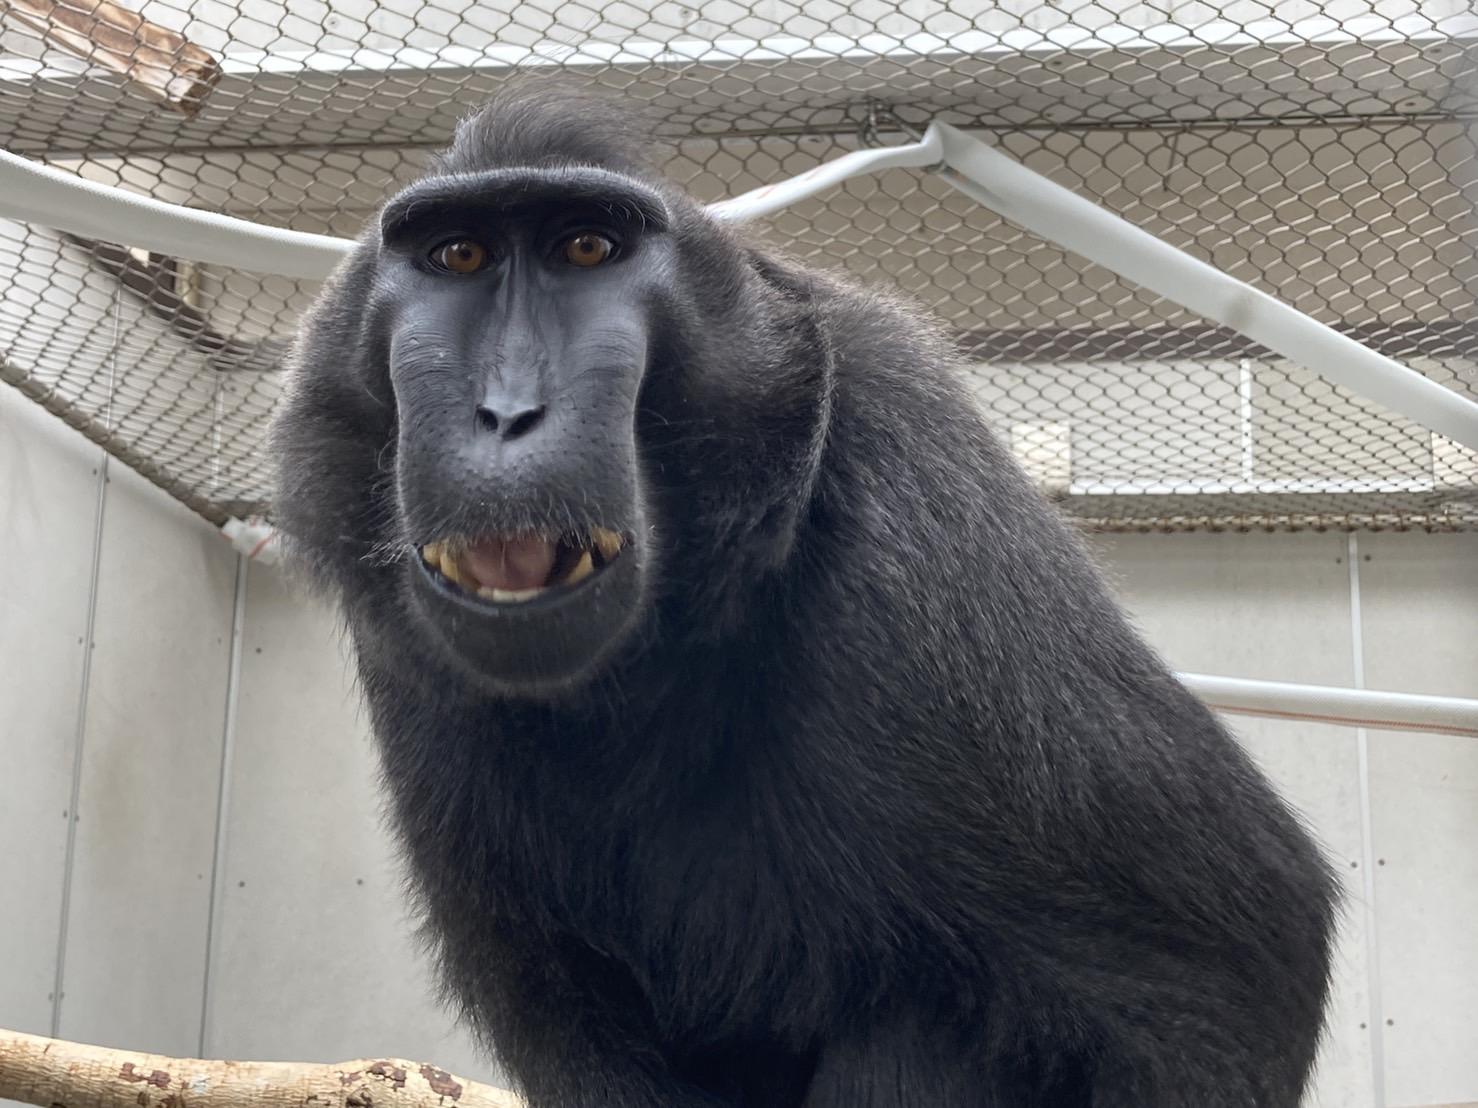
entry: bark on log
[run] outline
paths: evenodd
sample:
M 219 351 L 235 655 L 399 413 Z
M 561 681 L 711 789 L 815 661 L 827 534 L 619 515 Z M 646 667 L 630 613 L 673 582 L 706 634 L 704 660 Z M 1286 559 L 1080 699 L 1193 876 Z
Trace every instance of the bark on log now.
M 397 1059 L 369 1059 L 337 1063 L 251 1062 L 184 1059 L 85 1045 L 0 1029 L 0 1097 L 46 1108 L 523 1108 L 522 1100 L 507 1091 L 458 1078 L 433 1066 Z
M 7 13 L 16 23 L 38 33 L 53 44 L 99 66 L 120 74 L 144 93 L 174 111 L 193 116 L 220 78 L 223 70 L 208 52 L 175 32 L 146 20 L 137 13 L 108 0 L 0 0 L 0 13 Z

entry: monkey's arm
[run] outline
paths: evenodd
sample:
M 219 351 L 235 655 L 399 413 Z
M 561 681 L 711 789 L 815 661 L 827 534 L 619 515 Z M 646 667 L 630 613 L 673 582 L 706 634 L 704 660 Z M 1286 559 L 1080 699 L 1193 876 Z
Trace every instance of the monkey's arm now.
M 970 1062 L 971 1046 L 957 1040 L 954 1029 L 931 1026 L 910 1014 L 890 1014 L 829 1042 L 821 1050 L 803 1108 L 1009 1108 L 1006 1101 L 996 1099 L 996 1091 L 983 1087 L 987 1077 L 979 1060 Z M 982 1053 L 976 1043 L 974 1053 Z
M 497 973 L 472 981 L 476 1011 L 499 1060 L 531 1108 L 727 1108 L 724 1104 L 676 1076 L 661 1053 L 642 998 L 623 969 L 584 944 L 567 937 L 541 936 L 495 924 L 495 934 L 484 934 L 487 946 L 497 945 Z

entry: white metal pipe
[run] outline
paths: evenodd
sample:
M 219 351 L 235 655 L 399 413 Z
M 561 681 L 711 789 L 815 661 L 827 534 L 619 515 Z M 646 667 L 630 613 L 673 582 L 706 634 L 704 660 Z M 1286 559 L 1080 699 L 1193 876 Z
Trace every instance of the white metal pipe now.
M 930 165 L 939 154 L 948 167 L 939 174 L 956 189 L 1029 230 L 1205 316 L 1461 444 L 1478 449 L 1478 404 L 1345 336 L 1123 220 L 953 127 L 935 122 L 921 142 L 882 150 L 853 152 L 790 180 L 712 206 L 719 219 L 743 219 L 765 214 L 856 175 L 890 167 Z M 323 278 L 353 248 L 350 240 L 267 227 L 227 216 L 181 207 L 102 185 L 0 150 L 0 214 L 110 241 L 125 227 L 131 245 L 192 260 L 310 279 Z
M 0 215 L 112 243 L 123 233 L 130 245 L 163 254 L 257 272 L 321 280 L 354 248 L 353 240 L 273 228 L 242 219 L 168 203 L 84 179 L 0 149 Z M 760 218 L 834 186 L 847 179 L 892 168 L 919 168 L 940 162 L 941 142 L 933 133 L 921 142 L 893 147 L 855 151 L 793 177 L 708 206 L 715 218 L 738 221 Z
M 1426 494 L 1439 490 L 1442 486 L 1432 478 L 1397 480 L 1375 480 L 1362 478 L 1301 480 L 1297 479 L 1275 479 L 1244 481 L 1220 480 L 1173 480 L 1126 478 L 1113 481 L 1075 481 L 1069 485 L 1068 494 L 1074 496 L 1168 496 L 1213 495 L 1381 495 Z
M 111 243 L 124 234 L 128 245 L 189 260 L 299 278 L 322 279 L 353 249 L 353 240 L 274 228 L 229 216 L 167 203 L 85 179 L 0 149 L 0 215 Z M 716 218 L 739 221 L 762 217 L 857 176 L 893 168 L 916 168 L 939 163 L 942 145 L 936 134 L 920 142 L 896 147 L 855 151 L 793 177 L 708 206 Z
M 947 124 L 935 123 L 929 129 L 941 135 L 947 169 L 939 174 L 957 190 L 1026 229 L 1245 336 L 1335 382 L 1468 447 L 1478 449 L 1478 404 L 1319 322 L 1259 290 L 1191 256 Z
M 1433 696 L 1238 678 L 1181 672 L 1176 678 L 1214 710 L 1235 714 L 1352 727 L 1438 733 L 1478 738 L 1478 699 Z M 263 520 L 240 521 L 232 519 L 223 529 L 239 552 L 272 565 L 277 559 L 276 532 Z
M 1478 738 L 1478 699 L 1434 696 L 1276 682 L 1187 673 L 1177 674 L 1182 683 L 1214 709 L 1235 713 L 1364 728 L 1423 731 Z
M 1478 700 L 1266 681 L 1180 672 L 1176 678 L 1215 710 L 1264 717 L 1357 727 L 1434 732 L 1478 738 Z M 265 519 L 255 518 L 247 521 L 232 519 L 222 529 L 237 551 L 249 559 L 275 565 L 278 555 L 277 533 Z
M 237 218 L 172 204 L 85 179 L 0 149 L 0 215 L 107 242 L 117 242 L 176 257 L 250 271 L 311 279 L 322 279 L 353 249 L 354 241 L 272 227 Z
M 793 178 L 758 188 L 735 197 L 708 205 L 706 211 L 717 218 L 738 221 L 763 217 L 859 175 L 877 173 L 890 168 L 916 168 L 937 165 L 942 159 L 942 139 L 932 128 L 922 141 L 899 146 L 854 151 L 821 164 Z

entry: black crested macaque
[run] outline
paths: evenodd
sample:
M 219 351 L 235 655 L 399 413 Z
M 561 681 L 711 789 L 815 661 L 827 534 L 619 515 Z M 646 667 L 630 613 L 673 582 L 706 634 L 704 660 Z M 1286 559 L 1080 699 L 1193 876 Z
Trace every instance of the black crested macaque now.
M 1247 756 L 1125 622 L 1084 549 L 983 423 L 942 332 L 906 305 L 788 260 L 750 234 L 718 222 L 650 167 L 624 107 L 541 86 L 512 89 L 466 121 L 426 176 L 391 198 L 305 320 L 273 441 L 281 469 L 276 515 L 300 564 L 343 606 L 400 836 L 451 994 L 535 1108 L 1288 1108 L 1298 1103 L 1314 1060 L 1326 997 L 1337 886 L 1313 841 Z

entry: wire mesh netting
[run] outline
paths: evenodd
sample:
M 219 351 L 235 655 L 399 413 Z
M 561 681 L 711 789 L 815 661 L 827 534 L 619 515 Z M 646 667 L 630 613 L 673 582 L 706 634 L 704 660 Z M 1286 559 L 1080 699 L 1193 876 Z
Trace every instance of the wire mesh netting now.
M 863 144 L 888 143 L 936 118 L 974 130 L 1027 166 L 1472 399 L 1478 392 L 1478 16 L 1469 0 L 1220 1 L 746 0 L 134 0 L 0 0 L 0 145 L 107 184 L 272 225 L 351 236 L 394 185 L 409 179 L 479 99 L 517 71 L 561 71 L 648 106 L 661 118 L 673 178 L 710 200 L 793 175 Z M 770 218 L 766 234 L 794 255 L 908 292 L 954 331 L 985 409 L 1029 470 L 1070 514 L 1095 527 L 1360 526 L 1470 528 L 1478 524 L 1478 455 L 1002 221 L 925 171 L 893 171 L 849 183 Z M 130 250 L 124 226 L 113 243 L 80 240 L 32 225 L 0 221 L 0 374 L 215 522 L 266 510 L 268 468 L 261 438 L 278 389 L 277 365 L 313 285 Z

